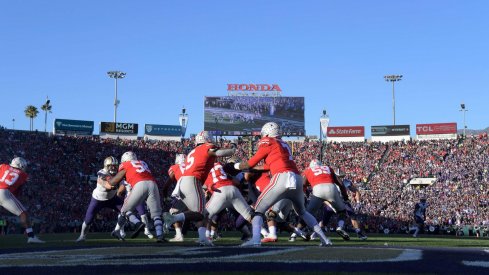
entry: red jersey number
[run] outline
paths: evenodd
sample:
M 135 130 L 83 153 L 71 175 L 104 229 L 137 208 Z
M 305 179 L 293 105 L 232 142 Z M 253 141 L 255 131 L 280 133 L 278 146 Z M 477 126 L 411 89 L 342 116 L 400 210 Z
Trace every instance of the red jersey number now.
M 15 171 L 12 171 L 6 170 L 3 175 L 0 179 L 0 182 L 2 182 L 9 186 L 10 186 L 14 185 L 17 180 L 18 179 L 20 175 Z
M 221 180 L 225 180 L 227 179 L 227 175 L 223 169 L 222 165 L 218 164 L 217 164 L 210 170 L 213 179 L 213 183 L 216 183 L 220 181 Z
M 320 174 L 325 174 L 330 175 L 331 173 L 331 171 L 329 167 L 327 166 L 317 166 L 312 168 L 311 169 L 315 176 L 322 175 Z
M 135 171 L 139 173 L 147 172 L 151 173 L 151 172 L 147 165 L 144 161 L 131 161 L 131 165 L 136 169 Z

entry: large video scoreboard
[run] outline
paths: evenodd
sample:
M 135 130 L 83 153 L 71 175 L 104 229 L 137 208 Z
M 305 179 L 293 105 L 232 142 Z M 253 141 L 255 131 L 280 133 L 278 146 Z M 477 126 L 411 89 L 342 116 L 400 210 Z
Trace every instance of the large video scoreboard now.
M 305 136 L 304 117 L 304 97 L 264 97 L 242 96 L 229 96 L 213 97 L 209 96 L 204 98 L 204 130 L 210 131 L 215 135 L 232 136 L 255 135 L 259 135 L 262 126 L 267 122 L 273 121 L 277 123 L 281 128 L 283 136 Z

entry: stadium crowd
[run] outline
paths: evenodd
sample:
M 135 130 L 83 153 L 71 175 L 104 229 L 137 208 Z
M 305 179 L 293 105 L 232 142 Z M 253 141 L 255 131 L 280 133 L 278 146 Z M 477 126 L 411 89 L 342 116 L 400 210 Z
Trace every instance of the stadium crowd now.
M 392 232 L 404 232 L 413 221 L 414 204 L 422 197 L 427 198 L 428 205 L 426 225 L 436 228 L 470 225 L 489 225 L 489 194 L 488 190 L 489 142 L 487 134 L 455 140 L 415 141 L 388 143 L 365 142 L 361 143 L 324 143 L 323 149 L 319 141 L 290 142 L 294 158 L 301 171 L 306 168 L 311 160 L 317 158 L 323 151 L 322 162 L 339 169 L 362 190 L 362 205 L 354 205 L 361 211 L 360 220 L 363 224 L 366 232 L 384 232 L 385 228 Z M 29 180 L 19 198 L 35 219 L 40 233 L 76 231 L 80 227 L 95 184 L 93 177 L 102 165 L 104 158 L 111 155 L 119 158 L 123 152 L 131 150 L 148 163 L 159 185 L 166 181 L 168 168 L 173 164 L 176 154 L 189 152 L 194 147 L 191 139 L 180 141 L 156 141 L 113 139 L 101 139 L 97 136 L 84 137 L 56 136 L 35 132 L 14 131 L 3 129 L 0 133 L 0 163 L 7 163 L 15 156 L 21 156 L 29 161 Z M 94 229 L 100 231 L 112 231 L 117 215 L 106 209 L 97 216 Z M 249 158 L 255 149 L 255 139 L 238 139 L 236 157 L 241 160 Z M 428 186 L 411 185 L 410 180 L 418 177 L 436 177 L 436 182 Z M 224 229 L 232 229 L 234 223 L 232 218 L 225 218 L 220 226 Z M 11 222 L 7 232 L 20 232 L 20 228 L 13 228 Z M 0 209 L 0 216 L 11 216 L 4 209 Z M 169 207 L 169 200 L 164 200 L 165 212 Z

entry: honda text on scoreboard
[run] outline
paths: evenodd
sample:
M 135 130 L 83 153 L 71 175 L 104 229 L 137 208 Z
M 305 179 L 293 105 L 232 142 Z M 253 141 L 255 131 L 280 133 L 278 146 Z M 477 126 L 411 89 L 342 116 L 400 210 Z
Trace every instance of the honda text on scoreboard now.
M 211 132 L 216 135 L 232 136 L 253 135 L 260 135 L 261 127 L 267 122 L 276 122 L 281 128 L 283 136 L 305 136 L 304 117 L 304 97 L 264 97 L 242 96 L 229 96 L 211 97 L 209 96 L 204 98 L 204 129 Z

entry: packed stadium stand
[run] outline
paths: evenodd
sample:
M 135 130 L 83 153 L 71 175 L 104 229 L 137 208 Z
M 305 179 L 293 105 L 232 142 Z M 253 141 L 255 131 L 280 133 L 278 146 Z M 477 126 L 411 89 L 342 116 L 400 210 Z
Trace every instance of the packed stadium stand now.
M 427 225 L 435 233 L 455 232 L 461 226 L 489 226 L 489 193 L 488 188 L 489 172 L 489 137 L 485 134 L 462 139 L 381 143 L 374 142 L 346 143 L 324 143 L 322 161 L 344 172 L 362 191 L 361 218 L 366 232 L 406 232 L 412 220 L 414 205 L 422 197 L 428 198 Z M 8 163 L 15 156 L 21 156 L 29 161 L 29 179 L 19 198 L 36 222 L 36 229 L 42 233 L 77 231 L 82 221 L 95 184 L 93 177 L 102 166 L 104 158 L 111 155 L 119 158 L 125 151 L 132 150 L 143 160 L 147 161 L 160 186 L 166 180 L 168 167 L 174 162 L 176 153 L 189 153 L 193 146 L 193 140 L 173 141 L 155 141 L 112 139 L 101 139 L 97 136 L 80 137 L 66 136 L 56 136 L 39 132 L 16 131 L 1 129 L 0 134 L 0 163 Z M 318 140 L 290 141 L 294 157 L 300 170 L 304 169 L 312 159 L 321 157 L 321 144 Z M 92 230 L 99 231 L 111 231 L 115 221 L 116 214 L 106 211 L 99 215 Z M 252 154 L 255 147 L 256 139 L 240 139 L 236 155 L 237 159 L 246 159 Z M 410 184 L 413 178 L 437 178 L 433 184 L 425 186 Z M 2 233 L 21 233 L 21 228 L 10 221 Z M 231 230 L 234 224 L 231 219 L 223 219 L 221 226 Z M 0 217 L 6 217 L 8 221 L 14 220 L 11 214 L 0 208 Z M 168 208 L 168 200 L 163 207 Z

